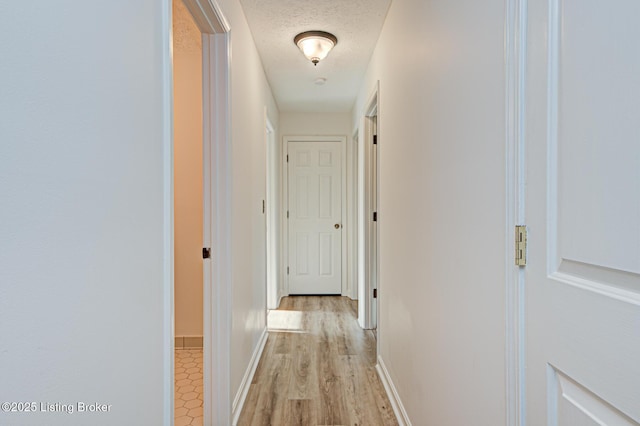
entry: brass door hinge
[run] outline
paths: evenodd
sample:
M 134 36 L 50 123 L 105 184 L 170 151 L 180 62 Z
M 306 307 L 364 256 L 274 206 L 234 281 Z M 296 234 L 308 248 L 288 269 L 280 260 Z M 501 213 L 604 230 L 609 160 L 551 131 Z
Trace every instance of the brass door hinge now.
M 515 266 L 526 266 L 527 242 L 527 230 L 525 225 L 519 225 L 515 227 Z

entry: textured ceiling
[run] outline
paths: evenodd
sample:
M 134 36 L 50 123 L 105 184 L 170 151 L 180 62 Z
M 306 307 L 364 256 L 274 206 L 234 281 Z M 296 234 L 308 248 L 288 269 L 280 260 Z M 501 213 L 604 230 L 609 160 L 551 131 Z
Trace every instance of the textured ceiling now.
M 381 29 L 391 0 L 241 0 L 245 13 L 272 89 L 280 110 L 284 112 L 347 112 L 351 110 L 362 79 Z M 293 42 L 295 35 L 307 30 L 318 30 L 330 32 L 338 38 L 338 43 L 325 59 L 315 67 L 306 59 Z M 324 85 L 315 85 L 317 78 L 327 78 Z

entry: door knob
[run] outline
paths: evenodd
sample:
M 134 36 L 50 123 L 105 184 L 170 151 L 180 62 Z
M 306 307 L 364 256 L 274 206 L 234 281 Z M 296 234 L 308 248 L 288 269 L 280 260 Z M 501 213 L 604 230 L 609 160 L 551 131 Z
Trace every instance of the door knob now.
M 340 228 L 340 224 L 336 224 L 334 225 L 335 229 L 339 229 Z

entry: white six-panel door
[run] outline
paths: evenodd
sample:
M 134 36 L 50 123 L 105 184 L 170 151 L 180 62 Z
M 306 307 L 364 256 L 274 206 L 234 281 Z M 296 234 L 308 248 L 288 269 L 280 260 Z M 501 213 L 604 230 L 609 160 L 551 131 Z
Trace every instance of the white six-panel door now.
M 526 362 L 526 409 L 528 425 L 586 426 L 605 425 L 638 425 L 640 421 L 640 24 L 640 3 L 636 0 L 530 0 L 528 4 L 526 115 L 526 154 L 527 184 L 525 209 L 529 234 L 529 250 L 525 276 Z
M 340 142 L 298 142 L 290 141 L 287 145 L 288 159 L 288 200 L 289 294 L 341 294 L 342 267 L 341 263 L 342 231 L 342 183 L 342 168 L 341 155 L 342 147 Z

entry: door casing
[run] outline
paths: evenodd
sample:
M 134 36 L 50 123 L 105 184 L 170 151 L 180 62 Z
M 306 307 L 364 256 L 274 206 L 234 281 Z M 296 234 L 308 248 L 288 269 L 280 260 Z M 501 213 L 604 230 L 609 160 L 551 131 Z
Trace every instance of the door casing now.
M 347 219 L 347 240 L 348 252 L 347 277 L 348 297 L 354 300 L 358 300 L 358 272 L 359 268 L 358 257 L 359 210 L 359 182 L 358 178 L 359 174 L 359 133 L 357 128 L 353 133 L 350 144 L 348 141 L 347 172 L 347 200 L 348 204 L 347 209 L 348 214 Z
M 277 308 L 282 295 L 279 285 L 279 275 L 278 264 L 279 254 L 278 249 L 279 245 L 278 238 L 278 223 L 277 219 L 278 215 L 277 203 L 278 173 L 277 174 L 278 160 L 275 133 L 274 127 L 268 117 L 266 106 L 264 112 L 266 156 L 267 161 L 266 168 L 266 204 L 265 209 L 266 219 L 267 265 L 266 269 L 267 273 L 267 302 L 266 311 Z
M 368 100 L 362 114 L 361 129 L 362 141 L 359 145 L 359 195 L 358 262 L 359 266 L 358 279 L 358 321 L 361 327 L 367 329 L 377 328 L 377 315 L 380 297 L 379 268 L 379 245 L 380 219 L 374 223 L 372 219 L 374 204 L 379 205 L 379 155 L 379 148 L 372 145 L 373 135 L 377 134 L 380 140 L 379 93 L 379 82 Z M 374 287 L 378 289 L 378 297 L 374 299 L 373 294 Z M 376 197 L 372 197 L 372 191 L 376 191 Z M 375 149 L 378 154 L 373 154 Z M 375 247 L 370 246 L 375 243 Z M 376 213 L 380 216 L 380 212 Z
M 505 298 L 505 351 L 506 421 L 508 426 L 521 426 L 526 424 L 525 377 L 525 308 L 525 268 L 515 266 L 514 258 L 515 246 L 514 230 L 516 225 L 525 224 L 524 194 L 525 186 L 525 145 L 524 125 L 525 101 L 525 74 L 527 39 L 527 0 L 507 0 L 505 12 L 505 189 Z

